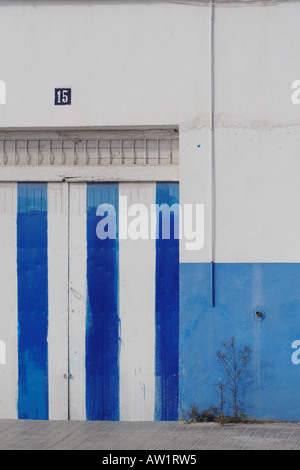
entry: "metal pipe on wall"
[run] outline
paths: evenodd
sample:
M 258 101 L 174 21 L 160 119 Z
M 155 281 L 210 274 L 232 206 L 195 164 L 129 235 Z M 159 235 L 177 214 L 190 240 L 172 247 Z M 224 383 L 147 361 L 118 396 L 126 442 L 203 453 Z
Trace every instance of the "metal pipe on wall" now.
M 210 122 L 211 144 L 211 305 L 215 307 L 215 265 L 214 267 L 215 259 L 215 227 L 216 223 L 215 216 L 215 127 L 214 129 L 215 122 L 214 118 L 215 96 L 215 65 L 214 61 L 215 55 L 215 43 L 214 45 L 215 37 L 215 4 L 214 0 L 210 0 L 210 5 L 210 78 L 210 95 L 211 99 L 210 104 Z

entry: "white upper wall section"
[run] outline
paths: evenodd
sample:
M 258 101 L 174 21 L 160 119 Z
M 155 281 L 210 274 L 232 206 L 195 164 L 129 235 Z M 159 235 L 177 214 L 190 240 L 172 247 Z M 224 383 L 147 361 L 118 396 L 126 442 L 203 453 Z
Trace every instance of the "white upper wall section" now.
M 259 7 L 224 7 L 216 9 L 215 37 L 215 98 L 216 150 L 215 154 L 216 178 L 216 242 L 215 259 L 220 262 L 300 262 L 300 224 L 298 215 L 300 211 L 300 156 L 299 151 L 300 107 L 291 103 L 291 83 L 300 77 L 299 53 L 300 49 L 300 31 L 299 24 L 300 2 L 279 2 L 282 4 Z
M 271 127 L 275 125 L 300 123 L 300 114 L 299 107 L 292 105 L 291 98 L 292 93 L 291 86 L 293 81 L 300 78 L 299 56 L 300 46 L 300 31 L 299 24 L 300 2 L 281 1 L 277 5 L 259 6 L 251 6 L 220 7 L 216 8 L 215 27 L 216 124 L 223 123 L 254 127 Z
M 300 156 L 299 152 L 300 106 L 292 105 L 292 82 L 300 78 L 299 54 L 300 48 L 300 30 L 299 25 L 300 3 L 296 1 L 264 6 L 218 6 L 215 10 L 215 31 L 214 50 L 215 80 L 214 88 L 215 140 L 214 166 L 211 159 L 210 132 L 190 127 L 189 133 L 181 134 L 180 173 L 182 202 L 205 202 L 205 248 L 198 252 L 186 252 L 184 241 L 181 245 L 181 262 L 209 261 L 224 262 L 300 262 L 300 204 Z M 213 166 L 215 174 L 215 185 L 211 187 Z M 211 207 L 214 198 L 215 210 Z M 201 144 L 201 149 L 197 148 L 197 143 Z
M 0 0 L 0 43 L 1 52 L 0 79 L 7 83 L 7 105 L 1 108 L 0 125 L 6 127 L 55 126 L 117 126 L 172 125 L 181 122 L 206 119 L 209 109 L 209 95 L 203 91 L 208 89 L 209 77 L 209 9 L 163 2 L 109 1 L 28 1 L 21 2 Z M 72 106 L 54 106 L 54 87 L 72 87 Z
M 212 188 L 212 155 L 210 121 L 211 87 L 211 12 L 209 6 L 199 6 L 199 2 L 162 0 L 126 1 L 43 0 L 29 1 L 0 0 L 0 79 L 6 83 L 6 105 L 0 105 L 0 126 L 7 128 L 54 127 L 93 127 L 180 126 L 180 203 L 205 204 L 205 246 L 200 252 L 186 251 L 184 240 L 181 245 L 181 262 L 212 261 L 213 220 L 216 220 L 214 260 L 225 262 L 300 262 L 300 162 L 299 151 L 300 107 L 291 103 L 292 82 L 300 79 L 300 30 L 299 26 L 300 2 L 287 0 L 264 6 L 217 5 L 215 9 L 214 45 L 215 184 Z M 54 87 L 72 87 L 72 106 L 54 106 Z M 213 209 L 213 193 L 215 197 L 215 213 Z

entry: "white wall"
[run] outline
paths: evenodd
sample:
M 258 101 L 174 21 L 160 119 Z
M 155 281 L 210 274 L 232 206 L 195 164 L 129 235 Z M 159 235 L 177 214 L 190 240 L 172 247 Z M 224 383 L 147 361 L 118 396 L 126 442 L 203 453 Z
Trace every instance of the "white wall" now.
M 278 2 L 282 4 L 265 6 L 220 6 L 216 8 L 215 17 L 215 188 L 215 262 L 300 262 L 300 187 L 299 183 L 300 169 L 299 147 L 300 107 L 291 104 L 292 82 L 300 77 L 299 55 L 300 45 L 300 29 L 298 23 L 300 11 L 300 2 Z M 211 206 L 210 189 L 211 179 L 209 151 L 201 153 L 195 144 L 204 140 L 208 148 L 210 132 L 194 128 L 182 138 L 185 143 L 181 155 L 181 200 L 200 201 L 206 203 L 206 244 L 202 252 L 186 252 L 182 243 L 181 262 L 211 261 Z M 189 167 L 190 162 L 194 170 Z
M 287 3 L 282 1 L 280 5 L 264 7 L 226 8 L 217 9 L 216 14 L 216 191 L 217 198 L 216 211 L 217 224 L 216 260 L 226 262 L 300 262 L 300 220 L 298 216 L 300 209 L 300 187 L 299 183 L 300 169 L 299 149 L 300 107 L 291 103 L 291 83 L 300 77 L 299 55 L 300 45 L 300 30 L 299 26 L 300 2 Z
M 184 240 L 181 245 L 181 262 L 211 261 L 211 138 L 209 122 L 210 112 L 210 6 L 178 4 L 167 1 L 111 1 L 0 1 L 0 36 L 1 60 L 0 79 L 7 83 L 7 104 L 0 106 L 0 125 L 4 127 L 145 126 L 180 125 L 180 179 L 181 203 L 205 203 L 205 246 L 200 252 L 186 251 Z M 291 83 L 300 77 L 299 57 L 300 43 L 299 13 L 300 2 L 282 2 L 271 6 L 217 6 L 215 13 L 215 94 L 216 236 L 215 261 L 231 262 L 254 261 L 300 261 L 300 217 L 300 186 L 297 179 L 300 174 L 299 144 L 300 107 L 291 103 Z M 55 86 L 72 87 L 72 107 L 53 106 Z
M 65 1 L 34 1 L 26 2 L 0 1 L 1 79 L 7 82 L 7 105 L 1 109 L 1 125 L 18 127 L 29 126 L 119 126 L 170 125 L 196 119 L 209 111 L 209 95 L 202 91 L 207 89 L 209 76 L 208 70 L 209 52 L 207 45 L 209 34 L 208 10 L 196 7 L 171 4 L 167 2 L 87 2 L 83 0 L 81 2 Z M 73 103 L 71 107 L 54 106 L 54 87 L 72 87 Z

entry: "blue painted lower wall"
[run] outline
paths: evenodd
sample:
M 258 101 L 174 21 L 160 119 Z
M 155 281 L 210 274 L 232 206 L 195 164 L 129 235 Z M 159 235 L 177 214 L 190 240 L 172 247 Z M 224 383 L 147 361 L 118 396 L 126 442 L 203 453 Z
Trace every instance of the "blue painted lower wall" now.
M 221 348 L 221 343 L 234 336 L 239 347 L 249 345 L 252 351 L 247 375 L 244 380 L 242 390 L 243 407 L 248 416 L 252 418 L 300 421 L 300 366 L 294 365 L 291 358 L 294 351 L 291 347 L 293 341 L 300 339 L 300 264 L 269 263 L 257 264 L 215 264 L 215 306 L 211 307 L 211 264 L 180 264 L 180 409 L 182 416 L 195 403 L 202 410 L 212 405 L 218 405 L 217 385 L 220 377 L 224 380 L 224 373 L 217 361 L 216 351 Z M 257 321 L 255 310 L 261 311 L 265 318 L 261 321 Z

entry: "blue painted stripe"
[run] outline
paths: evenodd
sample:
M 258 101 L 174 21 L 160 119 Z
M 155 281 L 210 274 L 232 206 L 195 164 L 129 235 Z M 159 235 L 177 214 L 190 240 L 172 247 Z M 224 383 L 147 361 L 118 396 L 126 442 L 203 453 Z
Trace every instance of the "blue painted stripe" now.
M 48 352 L 47 343 L 48 321 L 48 272 L 47 249 L 47 184 L 18 184 L 17 241 L 18 305 L 18 379 L 19 383 L 18 392 L 18 415 L 20 419 L 48 419 Z
M 162 420 L 167 421 L 178 420 L 178 414 L 179 396 L 178 392 L 179 386 L 179 323 L 179 240 L 174 238 L 174 231 L 178 220 L 171 212 L 171 230 L 169 239 L 162 239 L 162 232 L 163 216 L 160 211 L 159 222 L 159 236 L 156 242 L 156 342 L 155 373 L 156 379 L 155 402 L 155 420 Z M 179 203 L 179 185 L 176 183 L 158 183 L 156 190 L 156 205 L 166 204 L 170 206 Z
M 86 414 L 88 420 L 119 420 L 119 318 L 118 307 L 119 275 L 118 238 L 101 240 L 97 237 L 96 229 L 101 218 L 96 215 L 97 207 L 102 204 L 110 204 L 114 206 L 117 214 L 117 236 L 118 234 L 118 207 L 119 195 L 118 184 L 88 184 L 87 191 L 87 294 L 86 353 Z

